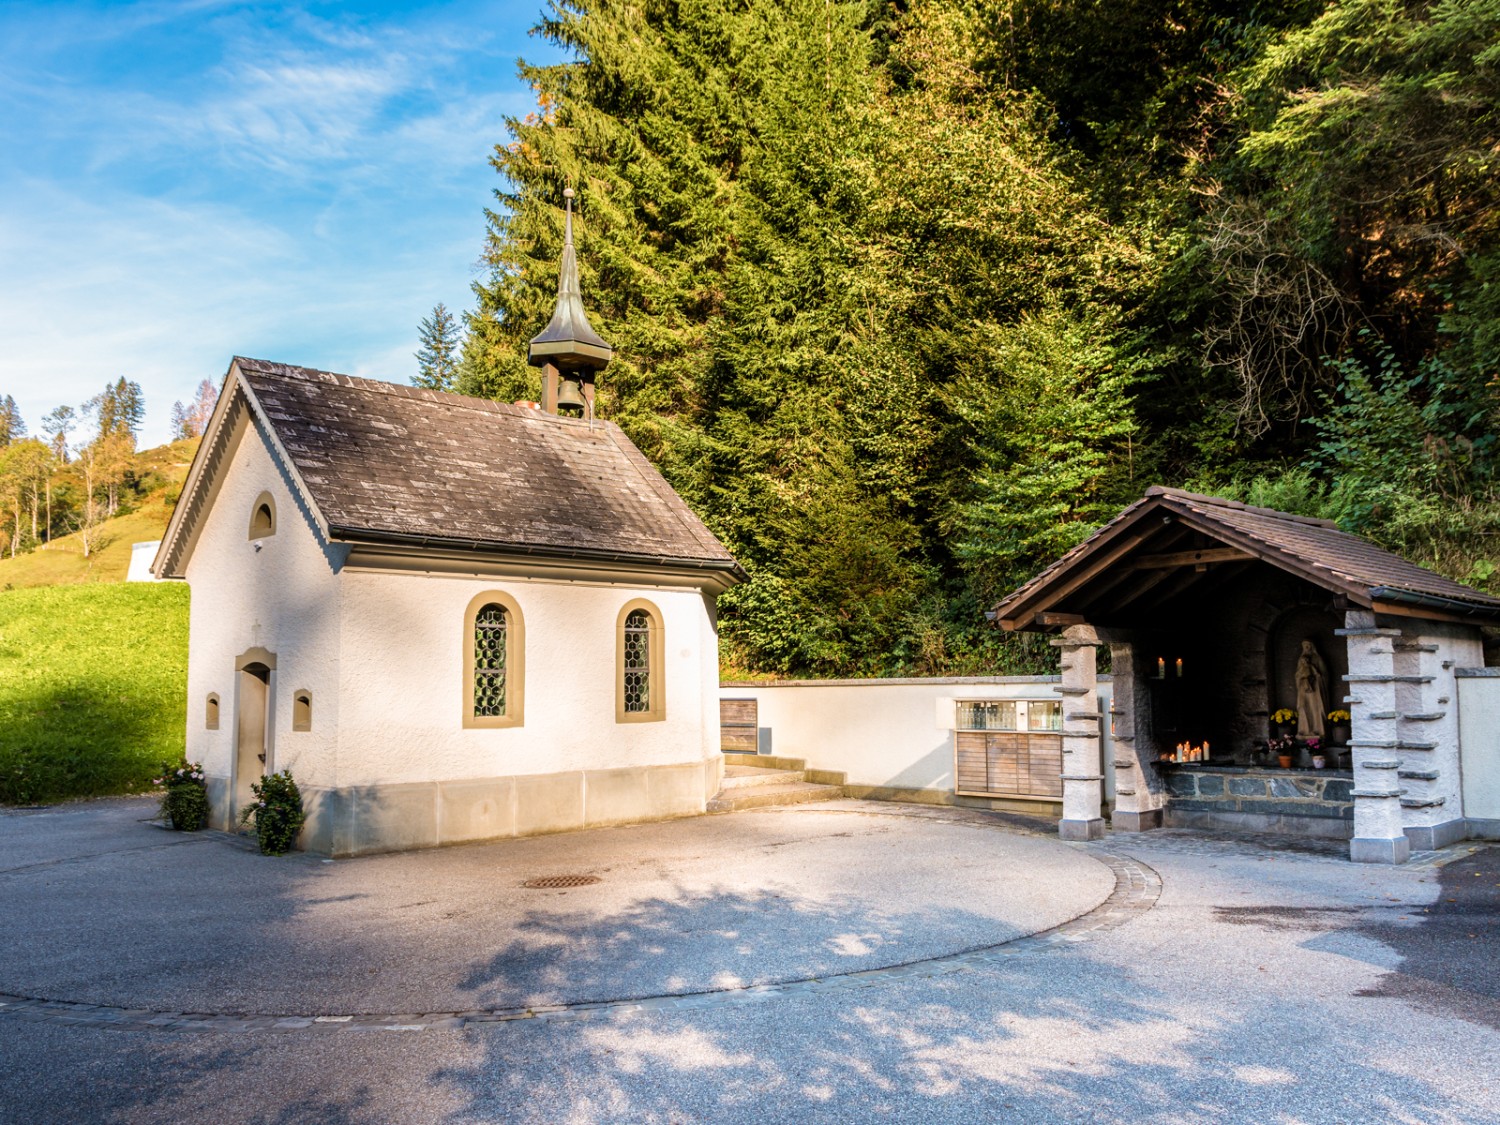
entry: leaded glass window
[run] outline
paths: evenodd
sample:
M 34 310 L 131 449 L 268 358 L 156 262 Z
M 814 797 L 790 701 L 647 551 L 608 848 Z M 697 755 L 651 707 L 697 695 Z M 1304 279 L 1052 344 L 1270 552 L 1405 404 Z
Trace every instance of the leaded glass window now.
M 650 636 L 651 618 L 644 610 L 635 610 L 627 616 L 624 627 L 624 656 L 623 665 L 624 687 L 624 710 L 628 713 L 643 713 L 650 711 Z
M 482 607 L 475 616 L 474 631 L 474 716 L 479 717 L 501 717 L 506 716 L 507 612 L 500 604 L 491 603 Z

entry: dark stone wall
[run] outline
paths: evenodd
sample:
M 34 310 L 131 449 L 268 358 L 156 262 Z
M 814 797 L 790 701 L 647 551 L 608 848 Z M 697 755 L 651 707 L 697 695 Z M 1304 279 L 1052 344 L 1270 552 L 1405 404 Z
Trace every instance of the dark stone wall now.
M 1295 831 L 1302 834 L 1346 837 L 1351 833 L 1354 803 L 1352 775 L 1327 771 L 1248 770 L 1230 773 L 1166 765 L 1158 766 L 1167 794 L 1168 823 L 1181 826 L 1220 827 L 1251 831 Z M 1309 819 L 1338 822 L 1321 826 L 1304 822 Z
M 1343 640 L 1333 634 L 1343 623 L 1329 592 L 1265 564 L 1257 564 L 1207 593 L 1187 595 L 1158 609 L 1151 626 L 1133 631 L 1151 717 L 1147 759 L 1187 740 L 1195 745 L 1209 739 L 1215 760 L 1248 763 L 1269 737 L 1269 713 L 1282 706 L 1295 709 L 1294 669 L 1301 640 L 1311 636 L 1329 667 L 1329 709 L 1342 706 L 1348 654 Z M 1181 678 L 1176 673 L 1176 660 L 1184 661 Z M 1159 659 L 1166 678 L 1156 678 Z

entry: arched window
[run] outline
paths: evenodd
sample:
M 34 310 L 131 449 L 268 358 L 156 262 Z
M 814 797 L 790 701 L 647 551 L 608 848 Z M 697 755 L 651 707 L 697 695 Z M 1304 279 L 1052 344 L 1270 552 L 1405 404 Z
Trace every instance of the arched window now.
M 274 535 L 276 518 L 274 501 L 269 492 L 262 492 L 256 499 L 252 507 L 248 538 L 253 540 Z
M 617 722 L 660 721 L 665 717 L 665 692 L 661 619 L 655 607 L 638 598 L 621 609 L 617 627 Z
M 310 731 L 312 723 L 312 703 L 311 692 L 304 690 L 300 690 L 294 693 L 293 702 L 292 731 Z
M 209 693 L 206 700 L 205 711 L 205 729 L 212 730 L 219 730 L 220 720 L 220 699 L 217 693 Z
M 502 605 L 490 603 L 481 607 L 476 616 L 474 626 L 474 689 L 473 706 L 476 717 L 503 717 L 506 713 L 507 635 L 507 613 Z
M 519 608 L 512 597 L 498 592 L 488 592 L 473 599 L 467 609 L 465 627 L 465 679 L 464 726 L 469 727 L 497 727 L 522 725 L 524 681 L 524 632 Z

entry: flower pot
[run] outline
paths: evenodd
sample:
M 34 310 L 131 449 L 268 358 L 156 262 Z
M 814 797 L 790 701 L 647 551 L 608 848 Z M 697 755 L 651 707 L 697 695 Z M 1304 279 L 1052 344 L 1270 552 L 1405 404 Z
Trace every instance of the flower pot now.
M 1314 769 L 1318 769 L 1320 770 L 1326 768 L 1326 760 L 1325 756 L 1320 754 L 1312 756 L 1312 765 Z
M 1350 735 L 1350 729 L 1348 724 L 1344 723 L 1337 723 L 1332 725 L 1330 732 L 1330 740 L 1333 744 L 1340 745 L 1347 745 Z
M 1278 755 L 1277 760 L 1280 768 L 1287 769 L 1291 767 L 1292 757 L 1288 754 Z

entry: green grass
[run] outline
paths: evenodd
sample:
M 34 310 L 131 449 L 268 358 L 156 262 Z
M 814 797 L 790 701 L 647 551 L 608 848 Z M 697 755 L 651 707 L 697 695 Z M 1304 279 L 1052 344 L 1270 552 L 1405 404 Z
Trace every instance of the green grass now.
M 185 584 L 93 584 L 0 591 L 0 803 L 27 804 L 77 797 L 136 792 L 148 789 L 162 762 L 181 758 L 184 744 L 189 591 Z

